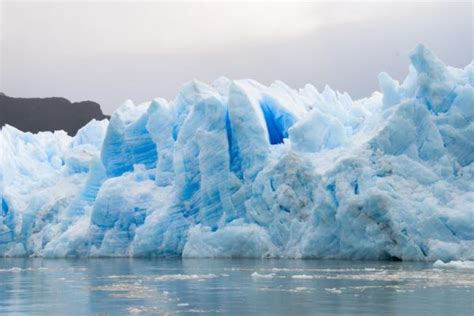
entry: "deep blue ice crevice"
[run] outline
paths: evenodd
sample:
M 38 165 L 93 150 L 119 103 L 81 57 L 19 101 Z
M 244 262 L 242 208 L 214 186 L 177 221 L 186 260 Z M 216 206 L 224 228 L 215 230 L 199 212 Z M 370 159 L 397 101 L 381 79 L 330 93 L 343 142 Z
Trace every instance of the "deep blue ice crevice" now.
M 269 140 L 272 145 L 277 144 L 283 143 L 284 139 L 288 139 L 288 129 L 298 120 L 294 115 L 278 104 L 278 101 L 274 98 L 265 94 L 260 101 L 261 110 L 262 109 L 268 133 Z

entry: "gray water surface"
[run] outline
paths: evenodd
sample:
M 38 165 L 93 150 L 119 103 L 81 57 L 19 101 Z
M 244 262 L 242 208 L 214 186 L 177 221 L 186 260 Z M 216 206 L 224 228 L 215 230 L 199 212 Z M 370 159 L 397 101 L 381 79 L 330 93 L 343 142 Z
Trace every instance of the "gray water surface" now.
M 34 315 L 71 315 L 172 314 L 193 315 L 198 314 L 273 315 L 360 314 L 472 315 L 474 308 L 474 270 L 450 269 L 434 269 L 430 263 L 372 262 L 305 260 L 177 259 L 0 259 L 0 313 Z

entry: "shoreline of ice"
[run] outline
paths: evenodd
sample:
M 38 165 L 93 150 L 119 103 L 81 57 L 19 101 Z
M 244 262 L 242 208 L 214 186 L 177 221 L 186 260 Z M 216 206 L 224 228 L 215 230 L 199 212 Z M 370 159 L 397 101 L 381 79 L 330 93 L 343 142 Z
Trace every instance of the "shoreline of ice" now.
M 434 269 L 435 268 L 444 269 L 474 269 L 474 261 L 458 261 L 454 260 L 452 261 L 444 262 L 441 260 L 436 260 L 433 264 Z

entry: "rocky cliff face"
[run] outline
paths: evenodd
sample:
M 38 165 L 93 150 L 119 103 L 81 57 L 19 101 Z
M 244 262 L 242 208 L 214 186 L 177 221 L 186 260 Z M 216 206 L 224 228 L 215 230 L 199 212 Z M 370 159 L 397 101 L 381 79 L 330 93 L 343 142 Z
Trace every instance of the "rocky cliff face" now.
M 70 135 L 75 135 L 78 130 L 93 119 L 100 120 L 110 117 L 103 114 L 98 103 L 87 101 L 71 103 L 68 99 L 58 97 L 46 98 L 18 98 L 10 97 L 0 93 L 0 126 L 7 124 L 15 127 L 21 130 L 35 133 L 41 131 L 65 130 Z

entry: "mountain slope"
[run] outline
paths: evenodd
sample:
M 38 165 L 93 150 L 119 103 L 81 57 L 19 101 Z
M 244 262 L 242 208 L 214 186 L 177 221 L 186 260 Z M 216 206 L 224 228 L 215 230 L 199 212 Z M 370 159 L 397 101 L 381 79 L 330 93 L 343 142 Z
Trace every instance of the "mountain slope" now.
M 0 126 L 9 125 L 13 126 L 23 131 L 36 133 L 42 131 L 64 130 L 70 135 L 75 135 L 79 129 L 93 119 L 100 120 L 107 118 L 102 112 L 99 104 L 91 101 L 87 101 L 71 103 L 70 101 L 64 98 L 55 97 L 49 98 L 18 98 L 10 97 L 0 93 Z

